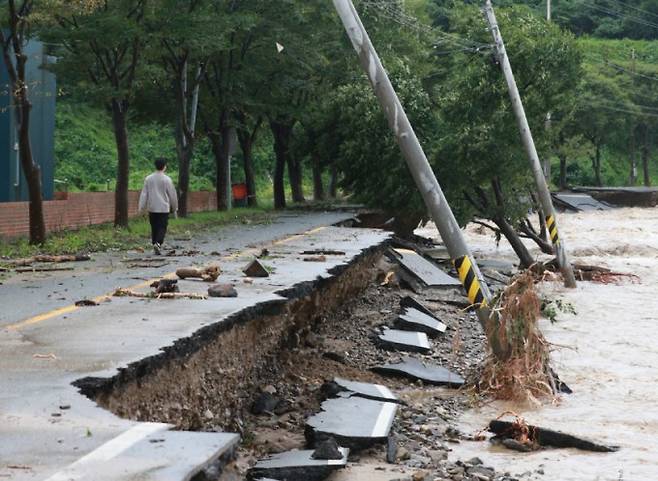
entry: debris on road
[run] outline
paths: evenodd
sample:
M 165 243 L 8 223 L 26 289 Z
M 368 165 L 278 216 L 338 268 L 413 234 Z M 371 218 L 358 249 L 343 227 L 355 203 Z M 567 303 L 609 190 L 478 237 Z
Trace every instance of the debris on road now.
M 305 257 L 304 256 L 303 261 L 308 262 L 326 262 L 327 258 L 323 255 L 318 255 L 320 256 L 313 256 Z
M 9 262 L 10 265 L 15 266 L 26 266 L 38 263 L 57 263 L 74 262 L 87 261 L 91 260 L 91 256 L 84 254 L 78 254 L 76 255 L 37 255 L 30 257 L 18 259 Z
M 252 260 L 243 270 L 244 274 L 249 277 L 269 277 L 269 273 L 265 266 L 257 259 Z
M 58 359 L 56 355 L 54 353 L 42 354 L 38 354 L 38 353 L 31 356 L 35 359 L 39 359 L 56 360 Z
M 239 296 L 235 287 L 231 284 L 216 284 L 208 287 L 208 297 L 217 297 L 230 298 Z
M 373 400 L 398 403 L 400 402 L 390 389 L 385 386 L 378 384 L 350 381 L 342 378 L 337 377 L 331 382 L 326 384 L 331 385 L 323 389 L 326 391 L 333 391 L 340 395 L 340 393 L 348 393 L 346 394 Z
M 575 448 L 581 450 L 597 452 L 615 452 L 619 450 L 619 446 L 608 446 L 597 443 L 575 436 L 561 432 L 543 428 L 527 424 L 524 419 L 517 416 L 515 421 L 511 422 L 498 420 L 492 420 L 488 426 L 489 431 L 495 434 L 493 441 L 499 441 L 508 448 L 523 451 L 535 451 L 543 447 L 562 448 Z M 510 440 L 514 442 L 505 442 Z
M 87 299 L 83 299 L 75 302 L 75 306 L 81 307 L 90 306 L 98 306 L 99 304 L 95 300 Z
M 414 308 L 405 308 L 400 316 L 397 318 L 395 323 L 397 327 L 403 330 L 416 331 L 422 332 L 432 337 L 435 337 L 445 332 L 447 328 L 447 326 L 432 315 L 427 314 Z
M 315 249 L 311 250 L 305 250 L 300 252 L 301 255 L 321 256 L 332 255 L 338 256 L 342 256 L 346 254 L 345 252 L 336 250 L 328 249 Z
M 152 292 L 145 293 L 123 288 L 119 288 L 114 291 L 113 296 L 118 297 L 132 297 L 150 299 L 183 299 L 204 300 L 208 297 L 197 293 L 173 292 L 166 292 L 159 294 Z
M 221 272 L 220 268 L 215 265 L 202 268 L 196 268 L 192 267 L 182 268 L 177 269 L 176 272 L 177 277 L 181 279 L 185 279 L 192 278 L 201 279 L 205 282 L 214 282 L 219 276 Z
M 155 288 L 155 293 L 158 294 L 175 292 L 179 292 L 179 288 L 177 284 L 178 280 L 176 279 L 170 279 L 164 278 L 152 282 L 149 287 Z

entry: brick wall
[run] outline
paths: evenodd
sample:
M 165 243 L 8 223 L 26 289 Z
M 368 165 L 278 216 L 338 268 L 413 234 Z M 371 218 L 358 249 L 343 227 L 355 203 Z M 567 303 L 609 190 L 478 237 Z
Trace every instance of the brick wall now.
M 44 201 L 44 213 L 47 231 L 52 232 L 62 230 L 73 229 L 91 225 L 113 222 L 114 218 L 114 192 L 95 192 L 93 193 L 70 193 L 66 195 L 59 194 L 55 197 L 63 200 Z M 10 203 L 0 203 L 0 237 L 10 238 L 29 235 L 29 221 L 28 217 L 29 207 L 29 202 L 14 202 Z M 212 210 L 216 208 L 216 192 L 191 192 L 189 199 L 189 212 L 196 212 Z M 129 196 L 129 217 L 136 217 L 139 194 L 139 191 L 130 191 Z

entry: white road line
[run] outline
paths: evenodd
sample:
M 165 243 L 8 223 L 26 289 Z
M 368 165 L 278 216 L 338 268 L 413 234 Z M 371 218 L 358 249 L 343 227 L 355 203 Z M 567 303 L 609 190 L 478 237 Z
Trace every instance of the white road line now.
M 171 425 L 160 423 L 140 423 L 125 432 L 102 445 L 98 448 L 77 460 L 61 471 L 54 474 L 45 481 L 75 481 L 82 478 L 89 473 L 81 468 L 88 464 L 108 461 L 117 456 L 135 444 L 151 434 L 168 429 Z
M 386 437 L 388 433 L 397 409 L 397 404 L 387 402 L 382 404 L 382 408 L 374 425 L 371 435 L 371 437 L 376 438 Z

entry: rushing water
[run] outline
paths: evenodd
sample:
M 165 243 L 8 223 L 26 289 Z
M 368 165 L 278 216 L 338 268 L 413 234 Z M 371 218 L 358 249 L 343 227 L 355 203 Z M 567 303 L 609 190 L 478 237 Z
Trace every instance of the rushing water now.
M 575 393 L 562 396 L 559 403 L 538 408 L 519 407 L 510 403 L 496 402 L 467 411 L 461 419 L 461 431 L 475 433 L 503 412 L 511 410 L 523 416 L 529 423 L 586 437 L 603 443 L 620 445 L 619 452 L 603 454 L 572 450 L 546 450 L 533 453 L 519 453 L 492 446 L 487 442 L 464 442 L 455 446 L 454 457 L 460 459 L 478 456 L 488 465 L 513 474 L 532 472 L 530 479 L 571 480 L 631 480 L 658 481 L 658 209 L 620 209 L 609 211 L 559 215 L 560 233 L 574 261 L 599 265 L 639 276 L 640 281 L 606 285 L 580 281 L 577 289 L 567 289 L 556 283 L 544 283 L 541 288 L 544 295 L 569 301 L 576 308 L 577 314 L 559 313 L 557 324 L 542 321 L 542 329 L 548 340 L 556 346 L 552 356 L 554 368 Z M 513 259 L 511 248 L 504 242 L 497 248 L 490 235 L 477 229 L 468 229 L 468 241 L 477 256 Z M 431 228 L 419 233 L 431 236 Z M 545 476 L 538 477 L 537 470 L 543 471 Z

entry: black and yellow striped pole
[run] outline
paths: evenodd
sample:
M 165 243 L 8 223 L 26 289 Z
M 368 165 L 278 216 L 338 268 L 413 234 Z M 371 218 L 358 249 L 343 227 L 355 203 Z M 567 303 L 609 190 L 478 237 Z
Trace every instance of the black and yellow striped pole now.
M 397 95 L 351 0 L 332 0 L 342 22 L 386 116 L 410 171 L 454 264 L 471 303 L 476 306 L 479 319 L 486 334 L 493 336 L 497 330 L 489 328 L 490 314 L 491 294 L 466 243 L 460 228 L 447 201 Z M 501 358 L 507 357 L 508 352 L 499 345 L 495 338 L 489 337 L 490 345 L 495 355 Z

